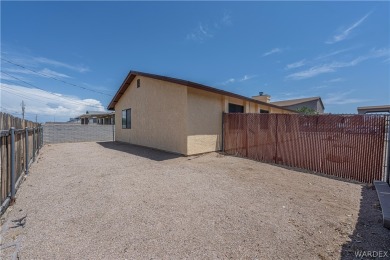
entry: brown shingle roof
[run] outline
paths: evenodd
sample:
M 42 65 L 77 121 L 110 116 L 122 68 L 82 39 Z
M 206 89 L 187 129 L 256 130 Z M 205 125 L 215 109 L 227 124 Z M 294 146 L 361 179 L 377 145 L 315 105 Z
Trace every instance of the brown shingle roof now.
M 173 83 L 206 91 L 228 96 L 249 101 L 251 102 L 269 106 L 284 110 L 291 112 L 297 113 L 298 112 L 288 109 L 284 108 L 274 104 L 267 103 L 233 93 L 208 86 L 193 82 L 175 78 L 158 75 L 141 72 L 135 71 L 130 71 L 117 92 L 109 104 L 107 108 L 109 110 L 115 110 L 115 105 L 119 100 L 133 80 L 137 76 L 141 76 L 155 79 Z
M 307 98 L 296 99 L 280 101 L 275 102 L 271 102 L 272 104 L 284 107 L 285 106 L 289 106 L 303 103 L 311 101 L 320 100 L 320 102 L 323 108 L 324 108 L 322 101 L 320 97 L 311 97 Z

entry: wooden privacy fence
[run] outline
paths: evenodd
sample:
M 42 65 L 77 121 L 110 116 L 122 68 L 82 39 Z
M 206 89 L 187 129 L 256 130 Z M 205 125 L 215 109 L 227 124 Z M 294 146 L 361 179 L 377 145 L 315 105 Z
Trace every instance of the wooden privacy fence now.
M 39 150 L 43 144 L 43 136 L 42 127 L 38 124 L 8 115 L 9 114 L 0 113 L 0 168 L 1 172 L 0 187 L 0 202 L 1 206 L 0 211 L 0 215 L 3 213 L 10 203 L 14 200 L 16 191 L 20 184 L 23 175 L 28 173 L 28 169 L 31 163 L 34 162 Z
M 238 156 L 245 157 L 260 161 L 273 163 L 305 169 L 312 171 L 368 183 L 377 180 L 388 179 L 388 162 L 389 158 L 388 147 L 389 115 L 309 115 L 287 114 L 246 114 L 232 113 L 223 115 L 223 149 L 225 153 Z

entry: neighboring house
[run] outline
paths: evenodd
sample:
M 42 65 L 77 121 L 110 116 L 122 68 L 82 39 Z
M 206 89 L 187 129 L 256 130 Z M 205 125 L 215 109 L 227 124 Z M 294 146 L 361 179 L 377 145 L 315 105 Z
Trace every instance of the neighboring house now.
M 323 114 L 325 109 L 322 101 L 320 97 L 308 97 L 310 98 L 305 98 L 288 100 L 273 102 L 270 103 L 279 106 L 296 111 L 306 107 L 307 108 L 313 110 L 318 114 Z
M 358 114 L 377 113 L 390 113 L 390 105 L 383 105 L 381 106 L 373 106 L 359 107 L 357 108 L 358 112 Z
M 115 110 L 115 118 L 116 124 L 115 131 L 116 141 L 120 141 L 186 155 L 190 155 L 221 150 L 222 140 L 222 112 L 258 113 L 262 110 L 272 113 L 296 113 L 278 106 L 207 86 L 192 82 L 168 77 L 134 71 L 130 71 L 109 105 L 107 110 Z
M 115 112 L 111 112 L 93 111 L 86 111 L 86 114 L 81 115 L 74 119 L 73 118 L 73 123 L 74 121 L 79 122 L 82 124 L 93 124 L 108 125 L 112 125 L 114 124 L 114 120 Z

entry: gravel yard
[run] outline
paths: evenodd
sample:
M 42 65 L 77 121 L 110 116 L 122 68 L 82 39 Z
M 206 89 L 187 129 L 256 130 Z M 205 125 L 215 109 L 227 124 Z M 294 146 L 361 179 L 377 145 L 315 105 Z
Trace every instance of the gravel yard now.
M 140 147 L 117 143 L 78 143 L 45 145 L 26 179 L 17 193 L 17 202 L 3 215 L 1 237 L 2 250 L 0 259 L 9 259 L 17 255 L 22 259 L 137 259 L 154 258 L 173 259 L 184 258 L 199 259 L 236 258 L 253 259 L 352 259 L 356 250 L 381 250 L 390 252 L 390 231 L 382 227 L 382 219 L 375 190 L 360 184 L 342 181 L 240 158 L 211 153 L 199 156 L 184 157 Z

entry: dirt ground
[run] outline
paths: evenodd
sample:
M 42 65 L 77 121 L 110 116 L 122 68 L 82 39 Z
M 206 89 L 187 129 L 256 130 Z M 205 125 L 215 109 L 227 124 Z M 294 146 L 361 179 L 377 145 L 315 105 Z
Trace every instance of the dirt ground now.
M 3 215 L 1 237 L 2 249 L 0 259 L 63 259 L 150 259 L 155 258 L 228 259 L 353 259 L 359 250 L 386 251 L 390 256 L 390 230 L 383 228 L 381 214 L 375 190 L 363 185 L 329 178 L 244 159 L 213 153 L 191 157 L 181 157 L 167 153 L 125 144 L 109 143 L 81 143 L 46 145 L 41 151 L 38 161 L 32 167 L 29 175 L 18 191 L 16 203 Z

